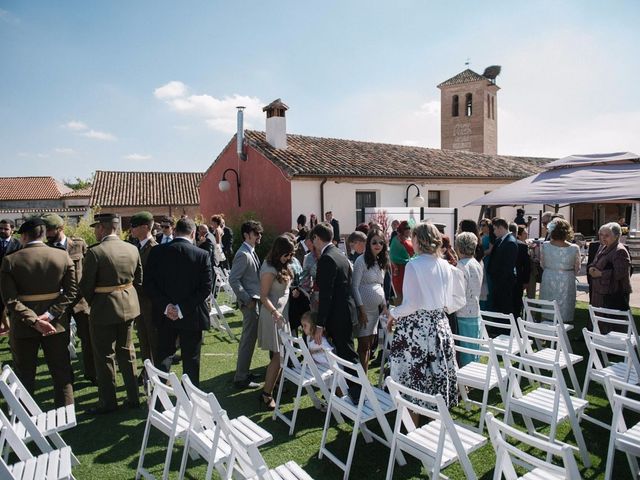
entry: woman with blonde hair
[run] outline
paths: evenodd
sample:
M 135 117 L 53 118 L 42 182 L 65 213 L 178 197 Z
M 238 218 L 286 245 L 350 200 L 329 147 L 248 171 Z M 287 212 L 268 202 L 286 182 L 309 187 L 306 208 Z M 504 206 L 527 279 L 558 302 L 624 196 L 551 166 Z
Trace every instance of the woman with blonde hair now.
M 563 322 L 573 322 L 576 302 L 576 276 L 580 269 L 581 262 L 579 246 L 569 242 L 573 237 L 573 231 L 569 222 L 562 218 L 555 218 L 547 226 L 550 240 L 543 243 L 540 253 L 540 264 L 543 269 L 540 290 L 540 298 L 544 300 L 556 300 Z
M 449 407 L 457 405 L 458 397 L 456 366 L 453 337 L 445 311 L 454 294 L 460 295 L 460 292 L 454 292 L 454 269 L 439 255 L 442 239 L 436 227 L 430 223 L 423 223 L 416 226 L 411 233 L 411 242 L 417 255 L 407 263 L 404 276 L 402 304 L 390 310 L 388 328 L 395 327 L 390 356 L 391 368 L 391 377 L 396 381 L 415 390 L 433 395 L 440 393 Z

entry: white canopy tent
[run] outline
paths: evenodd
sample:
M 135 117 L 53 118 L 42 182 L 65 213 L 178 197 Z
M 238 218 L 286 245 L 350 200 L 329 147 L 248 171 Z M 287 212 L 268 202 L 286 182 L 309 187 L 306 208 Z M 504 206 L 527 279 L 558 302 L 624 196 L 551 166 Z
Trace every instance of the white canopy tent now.
M 554 161 L 546 165 L 548 170 L 497 189 L 471 202 L 467 205 L 493 206 L 534 204 L 611 203 L 636 202 L 633 222 L 636 230 L 640 230 L 640 156 L 631 152 L 606 154 L 574 155 Z

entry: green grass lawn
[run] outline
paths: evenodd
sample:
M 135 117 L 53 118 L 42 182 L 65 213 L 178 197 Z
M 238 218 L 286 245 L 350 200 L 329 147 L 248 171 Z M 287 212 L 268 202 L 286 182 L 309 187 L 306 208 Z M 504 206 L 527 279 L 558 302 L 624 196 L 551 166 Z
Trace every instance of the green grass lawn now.
M 341 478 L 342 472 L 327 459 L 317 459 L 325 415 L 314 408 L 307 396 L 303 398 L 294 436 L 288 436 L 288 428 L 283 422 L 272 420 L 269 412 L 261 409 L 256 390 L 237 391 L 233 386 L 232 381 L 235 365 L 237 344 L 221 334 L 210 332 L 205 336 L 201 362 L 201 389 L 214 393 L 231 417 L 244 414 L 272 433 L 274 440 L 260 449 L 269 465 L 273 467 L 290 460 L 295 460 L 313 477 L 319 479 Z M 73 469 L 77 479 L 129 479 L 134 477 L 147 413 L 146 408 L 135 411 L 122 409 L 110 415 L 93 417 L 84 413 L 97 399 L 97 389 L 82 380 L 79 359 L 73 362 L 76 373 L 75 395 L 78 426 L 62 434 L 82 464 Z M 385 476 L 390 450 L 376 442 L 367 445 L 360 436 L 350 474 L 353 479 L 381 479 Z M 609 437 L 609 432 L 583 421 L 582 427 L 593 465 L 588 469 L 584 468 L 577 457 L 583 477 L 587 479 L 603 478 Z M 152 429 L 145 465 L 154 476 L 160 477 L 163 469 L 167 437 Z M 577 376 L 583 382 L 587 352 L 582 335 L 582 329 L 588 318 L 587 304 L 579 303 L 576 312 L 575 327 L 570 334 L 574 352 L 585 356 L 585 360 L 577 365 Z M 492 448 L 490 443 L 470 456 L 477 478 L 491 479 L 496 456 Z M 329 448 L 345 459 L 351 432 L 349 425 L 337 426 L 333 422 L 328 439 Z M 43 409 L 53 408 L 53 399 L 48 371 L 43 361 L 38 371 L 36 400 Z M 595 386 L 591 391 L 589 412 L 598 419 L 611 420 L 610 408 L 601 390 Z M 394 478 L 426 478 L 418 461 L 407 456 L 408 464 L 404 467 L 396 466 Z M 207 467 L 203 460 L 189 461 L 186 478 L 197 479 L 203 478 Z M 470 412 L 458 407 L 453 410 L 454 421 L 477 423 L 479 410 L 475 408 Z M 268 360 L 268 354 L 257 349 L 252 362 L 253 371 L 263 376 Z M 625 456 L 617 454 L 614 473 L 617 478 L 631 478 Z M 170 478 L 176 478 L 182 453 L 182 444 L 174 449 Z M 0 339 L 0 362 L 11 364 L 7 336 Z M 575 444 L 569 426 L 563 425 L 558 431 L 558 438 Z M 454 479 L 464 479 L 464 474 L 456 464 L 442 472 Z M 231 327 L 239 335 L 241 328 L 241 316 L 229 317 Z M 285 407 L 291 408 L 293 393 L 285 394 Z M 121 381 L 118 377 L 120 402 L 126 397 Z M 377 382 L 378 368 L 370 370 L 370 379 Z M 177 366 L 174 373 L 181 375 L 181 368 Z M 640 309 L 633 312 L 639 318 Z M 393 428 L 394 416 L 389 419 Z

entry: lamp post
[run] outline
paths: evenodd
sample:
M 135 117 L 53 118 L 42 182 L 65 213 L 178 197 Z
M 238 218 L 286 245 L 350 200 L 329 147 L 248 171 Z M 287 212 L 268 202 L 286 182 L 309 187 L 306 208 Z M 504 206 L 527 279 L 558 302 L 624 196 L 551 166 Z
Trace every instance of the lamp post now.
M 420 207 L 424 206 L 425 201 L 424 197 L 421 196 L 419 187 L 416 184 L 412 183 L 407 187 L 404 200 L 405 204 L 405 206 L 409 207 L 409 196 L 408 194 L 409 190 L 412 186 L 416 188 L 417 192 L 416 196 L 414 197 L 413 197 L 412 201 L 413 205 Z
M 238 172 L 232 168 L 227 168 L 223 173 L 222 179 L 219 183 L 218 187 L 221 192 L 226 192 L 230 190 L 231 186 L 230 182 L 226 178 L 226 173 L 230 172 L 234 173 L 236 177 L 236 182 L 238 202 L 238 206 L 241 207 L 240 191 L 240 187 L 239 176 Z

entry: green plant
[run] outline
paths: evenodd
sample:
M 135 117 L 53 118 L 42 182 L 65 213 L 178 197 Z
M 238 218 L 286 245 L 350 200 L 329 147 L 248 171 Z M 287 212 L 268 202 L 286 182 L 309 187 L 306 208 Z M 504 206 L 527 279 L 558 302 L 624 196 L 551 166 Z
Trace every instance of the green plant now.
M 227 225 L 231 228 L 234 234 L 233 251 L 236 252 L 244 240 L 241 233 L 241 225 L 248 220 L 253 220 L 260 221 L 259 215 L 252 211 L 247 211 L 236 217 L 231 218 Z M 260 244 L 256 248 L 256 252 L 259 258 L 263 260 L 266 256 L 274 241 L 282 232 L 277 232 L 272 226 L 263 224 L 262 225 L 264 229 Z
M 93 218 L 93 212 L 91 216 L 91 221 L 85 218 L 83 218 L 79 221 L 77 225 L 73 226 L 66 224 L 64 230 L 66 236 L 71 237 L 79 237 L 83 239 L 89 246 L 97 242 L 94 230 L 90 225 Z

